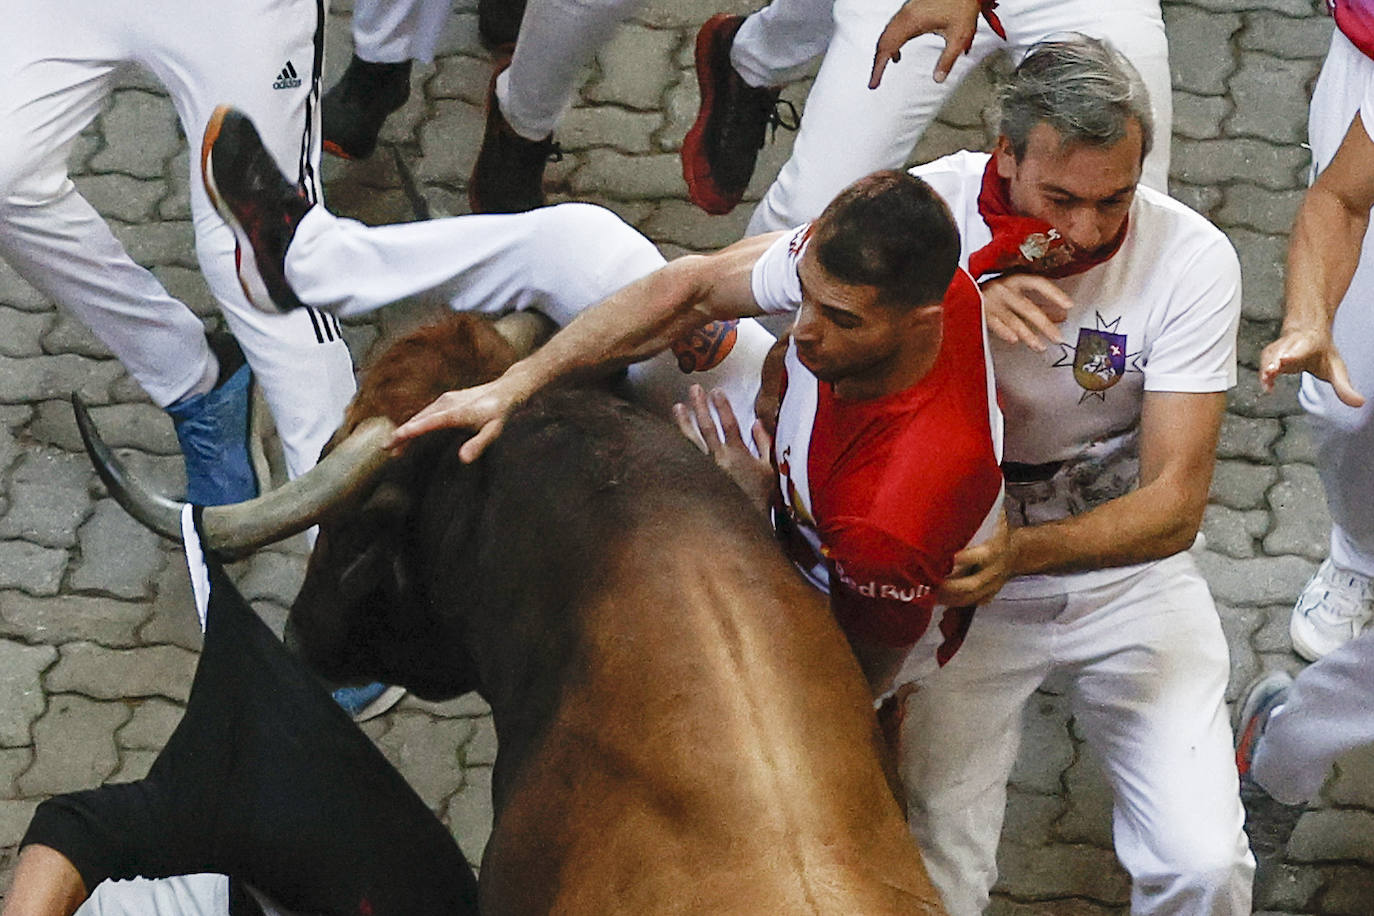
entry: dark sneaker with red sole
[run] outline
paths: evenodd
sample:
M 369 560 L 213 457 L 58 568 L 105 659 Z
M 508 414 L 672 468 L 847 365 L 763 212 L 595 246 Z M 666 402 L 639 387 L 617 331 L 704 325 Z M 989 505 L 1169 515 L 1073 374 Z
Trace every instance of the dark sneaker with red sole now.
M 348 159 L 363 159 L 372 155 L 376 148 L 381 128 L 389 115 L 403 106 L 409 98 L 412 62 L 388 63 L 374 63 L 363 60 L 354 55 L 340 80 L 323 95 L 321 110 L 323 149 L 333 155 Z
M 240 285 L 252 305 L 268 313 L 285 311 L 303 306 L 285 278 L 285 255 L 301 218 L 313 205 L 301 187 L 287 179 L 265 147 L 251 120 L 244 113 L 228 106 L 219 106 L 211 116 L 204 133 L 201 154 L 202 179 L 212 205 L 235 233 L 236 263 Z
M 680 154 L 684 176 L 691 201 L 709 214 L 727 214 L 740 202 L 751 179 L 769 126 L 795 130 L 799 121 L 790 103 L 782 102 L 792 115 L 785 119 L 777 110 L 780 103 L 778 87 L 750 87 L 733 68 L 729 58 L 733 40 L 745 18 L 738 15 L 718 14 L 705 21 L 698 33 L 695 48 L 695 64 L 700 97 L 699 115 L 685 137 Z
M 544 170 L 548 162 L 562 160 L 562 150 L 551 136 L 535 141 L 521 136 L 514 131 L 501 113 L 496 95 L 496 77 L 510 64 L 506 63 L 498 67 L 491 81 L 488 94 L 487 120 L 482 144 L 468 186 L 469 205 L 473 213 L 510 213 L 523 212 L 544 206 L 547 202 L 543 187 Z

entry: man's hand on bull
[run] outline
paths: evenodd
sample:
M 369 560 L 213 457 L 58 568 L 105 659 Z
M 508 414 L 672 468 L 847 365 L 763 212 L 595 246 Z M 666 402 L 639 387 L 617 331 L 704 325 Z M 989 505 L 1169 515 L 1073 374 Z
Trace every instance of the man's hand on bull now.
M 499 436 L 510 413 L 524 400 L 504 376 L 493 381 L 471 388 L 446 392 L 395 430 L 387 448 L 399 452 L 411 439 L 439 429 L 456 428 L 477 431 L 460 447 L 459 456 L 466 464 L 475 461 L 490 443 Z
M 1016 273 L 1001 276 L 982 284 L 986 321 L 989 330 L 1008 343 L 1020 342 L 1038 352 L 1043 352 L 1049 343 L 1059 344 L 1064 341 L 1056 326 L 1064 321 L 1075 303 L 1050 278 L 1032 274 Z
M 683 434 L 714 459 L 717 465 L 733 480 L 760 511 L 766 512 L 774 483 L 774 473 L 771 462 L 772 440 L 761 421 L 755 420 L 750 432 L 759 455 L 754 454 L 745 443 L 736 417 L 725 394 L 719 389 L 712 391 L 709 398 L 700 385 L 693 385 L 689 391 L 689 404 L 676 403 L 673 408 L 674 418 Z M 713 406 L 720 423 L 711 415 Z
M 991 599 L 1014 574 L 1015 550 L 1008 526 L 1004 517 L 999 520 L 993 535 L 981 543 L 964 548 L 955 555 L 953 570 L 937 591 L 936 597 L 940 603 L 950 607 L 964 607 L 982 604 Z

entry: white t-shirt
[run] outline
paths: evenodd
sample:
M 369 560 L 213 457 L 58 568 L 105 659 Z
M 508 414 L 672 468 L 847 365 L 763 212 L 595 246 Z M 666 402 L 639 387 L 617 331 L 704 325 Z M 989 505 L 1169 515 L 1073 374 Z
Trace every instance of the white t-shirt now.
M 1007 506 L 1012 525 L 1041 523 L 1079 514 L 1136 488 L 1138 475 L 1138 431 L 1143 392 L 1219 392 L 1234 386 L 1236 378 L 1236 335 L 1241 308 L 1240 263 L 1227 237 L 1205 218 L 1161 193 L 1140 186 L 1130 209 L 1128 232 L 1119 250 L 1108 260 L 1081 273 L 1055 281 L 1076 305 L 1059 328 L 1064 343 L 1040 352 L 992 338 L 993 363 L 1006 424 L 1004 462 L 1034 466 L 1064 465 L 1048 479 L 1013 485 L 1015 474 L 1008 470 Z M 913 169 L 948 202 L 961 234 L 963 263 L 992 238 L 976 204 L 989 154 L 961 152 Z M 1004 595 L 1041 595 L 1065 590 L 1065 576 L 1033 576 L 1010 582 Z M 1138 570 L 1136 566 L 1074 574 L 1073 589 L 1112 581 Z

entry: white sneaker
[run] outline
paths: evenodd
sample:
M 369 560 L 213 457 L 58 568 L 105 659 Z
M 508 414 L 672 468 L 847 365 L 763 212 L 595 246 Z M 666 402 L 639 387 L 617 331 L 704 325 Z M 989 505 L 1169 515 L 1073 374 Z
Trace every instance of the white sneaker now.
M 1358 635 L 1374 616 L 1374 583 L 1370 577 L 1338 567 L 1328 557 L 1304 588 L 1298 598 L 1290 620 L 1290 635 L 1295 652 L 1310 661 L 1315 661 L 1335 650 Z

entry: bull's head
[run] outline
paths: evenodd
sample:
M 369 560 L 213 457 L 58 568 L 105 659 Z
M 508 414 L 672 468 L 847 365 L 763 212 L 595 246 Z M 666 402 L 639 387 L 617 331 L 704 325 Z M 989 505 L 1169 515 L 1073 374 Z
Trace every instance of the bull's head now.
M 444 478 L 444 499 L 455 499 L 455 513 L 461 513 L 463 482 L 476 479 L 455 457 L 461 438 L 452 432 L 424 436 L 397 458 L 383 449 L 395 427 L 446 390 L 474 385 L 496 377 L 549 330 L 542 318 L 520 312 L 493 323 L 461 314 L 396 342 L 370 369 L 339 430 L 315 469 L 284 486 L 245 503 L 203 509 L 202 533 L 206 549 L 224 556 L 238 556 L 318 524 L 319 534 L 303 585 L 290 614 L 287 639 L 305 660 L 325 676 L 339 682 L 380 679 L 402 684 L 424 697 L 451 696 L 473 686 L 453 618 L 453 595 L 440 604 L 432 602 L 418 570 L 426 567 L 436 534 L 417 527 L 415 509 L 434 496 L 429 492 L 436 474 Z M 179 542 L 182 504 L 150 492 L 131 477 L 99 437 L 85 408 L 74 400 L 79 428 L 98 472 L 115 499 L 146 527 Z

